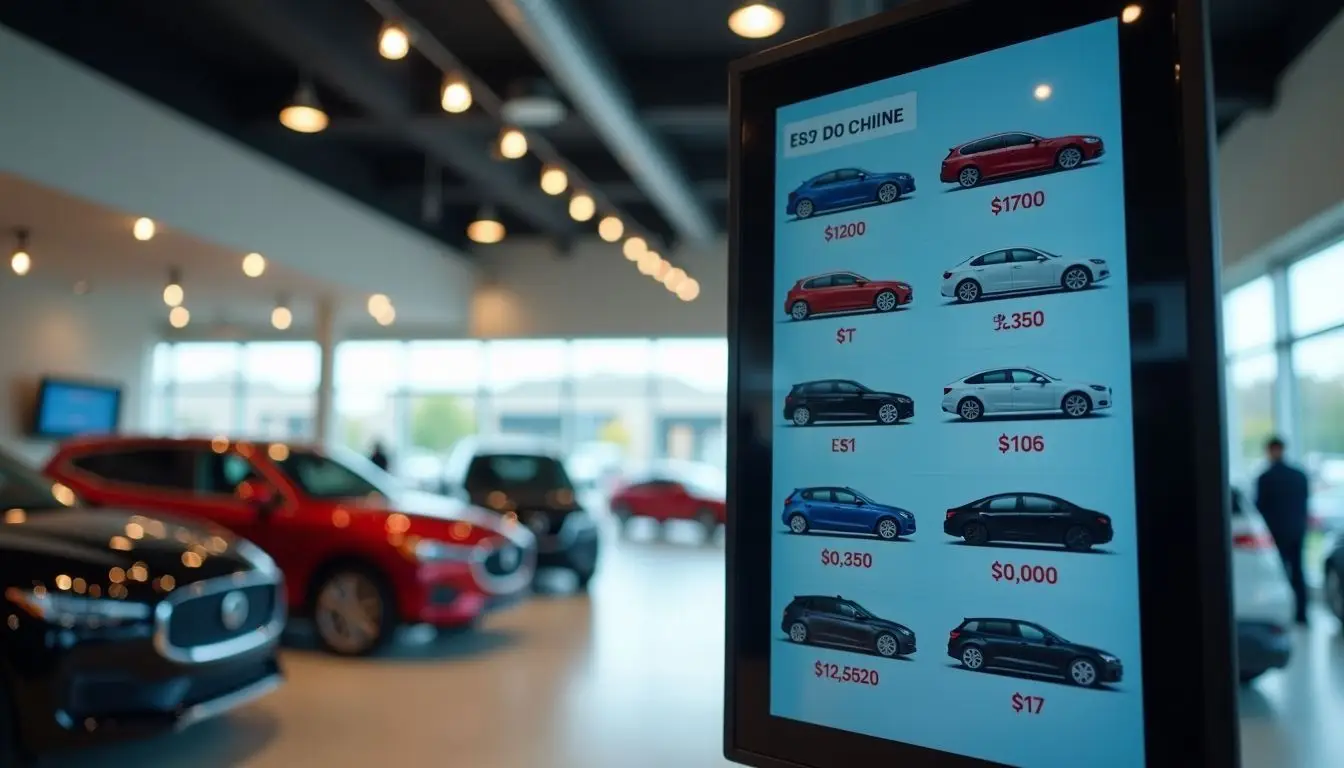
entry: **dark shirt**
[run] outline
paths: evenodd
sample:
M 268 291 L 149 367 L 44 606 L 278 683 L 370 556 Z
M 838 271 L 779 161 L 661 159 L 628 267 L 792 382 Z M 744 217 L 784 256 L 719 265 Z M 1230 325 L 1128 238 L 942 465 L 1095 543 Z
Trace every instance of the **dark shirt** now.
M 370 461 L 384 471 L 388 470 L 390 462 L 387 454 L 380 450 L 374 450 L 370 456 Z
M 1263 472 L 1257 482 L 1255 502 L 1273 536 L 1278 539 L 1289 540 L 1305 536 L 1308 520 L 1308 478 L 1303 472 L 1283 462 L 1276 462 Z

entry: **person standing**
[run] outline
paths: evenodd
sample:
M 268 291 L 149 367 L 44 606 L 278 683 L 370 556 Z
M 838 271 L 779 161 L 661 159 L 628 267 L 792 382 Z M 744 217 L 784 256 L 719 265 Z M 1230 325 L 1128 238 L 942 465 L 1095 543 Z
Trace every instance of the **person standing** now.
M 1306 474 L 1284 460 L 1284 441 L 1274 436 L 1265 444 L 1270 466 L 1258 477 L 1255 503 L 1264 518 L 1278 549 L 1291 583 L 1295 597 L 1296 620 L 1300 625 L 1307 622 L 1307 590 L 1303 568 L 1303 552 L 1308 522 L 1308 480 Z
M 372 450 L 369 457 L 371 462 L 386 472 L 390 465 L 390 458 L 381 441 L 374 443 Z

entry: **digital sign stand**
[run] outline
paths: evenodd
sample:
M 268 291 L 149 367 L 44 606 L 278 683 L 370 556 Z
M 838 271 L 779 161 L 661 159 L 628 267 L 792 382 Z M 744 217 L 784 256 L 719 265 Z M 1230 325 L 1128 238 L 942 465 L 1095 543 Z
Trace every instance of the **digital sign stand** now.
M 747 765 L 833 768 L 853 765 L 1188 768 L 1238 765 L 1215 238 L 1212 219 L 1208 58 L 1203 6 L 1196 0 L 1130 3 L 1095 0 L 929 0 L 764 52 L 733 65 L 731 87 L 729 493 L 725 755 Z

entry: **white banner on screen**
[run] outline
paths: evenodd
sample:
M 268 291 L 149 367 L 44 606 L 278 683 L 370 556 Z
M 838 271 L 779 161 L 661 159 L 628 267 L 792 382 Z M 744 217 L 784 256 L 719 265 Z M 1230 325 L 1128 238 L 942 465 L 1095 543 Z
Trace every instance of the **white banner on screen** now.
M 906 93 L 785 125 L 781 139 L 784 157 L 789 158 L 813 154 L 832 149 L 914 130 L 916 126 L 916 91 Z

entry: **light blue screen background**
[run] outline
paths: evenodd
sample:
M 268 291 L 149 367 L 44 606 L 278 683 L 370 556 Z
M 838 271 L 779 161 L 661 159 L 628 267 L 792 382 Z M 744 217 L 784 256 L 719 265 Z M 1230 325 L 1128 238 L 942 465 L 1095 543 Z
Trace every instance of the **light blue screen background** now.
M 1117 21 L 1111 20 L 782 108 L 777 113 L 775 391 L 771 702 L 772 714 L 1026 768 L 1125 767 L 1143 765 L 1143 731 Z M 975 615 L 1036 621 L 1071 641 L 1113 652 L 1124 662 L 1124 681 L 1095 690 L 1055 681 L 964 670 L 947 653 L 948 632 Z M 1116 538 L 1092 552 L 959 545 L 941 529 L 946 510 L 996 492 L 1041 491 L 1111 515 Z M 981 369 L 1030 365 L 1060 378 L 1109 384 L 1115 405 L 1091 419 L 960 422 L 940 410 L 943 386 Z M 957 306 L 939 294 L 943 271 L 981 252 L 1018 245 L 1107 261 L 1113 274 L 1092 291 L 1013 297 Z M 939 168 L 950 147 L 1007 130 L 1045 135 L 1092 134 L 1104 139 L 1106 154 L 1079 169 L 961 189 L 939 181 Z M 915 631 L 919 650 L 906 661 L 791 643 L 777 624 L 792 597 L 805 594 L 841 595 Z M 878 500 L 914 511 L 919 530 L 906 542 L 789 534 L 779 518 L 790 490 L 811 485 L 851 486 Z M 791 428 L 782 414 L 783 399 L 796 381 L 850 377 L 874 389 L 908 394 L 915 400 L 915 417 L 903 426 L 844 424 Z M 783 158 L 785 124 L 910 91 L 917 91 L 917 127 L 912 131 L 791 159 Z M 905 311 L 790 321 L 784 311 L 785 294 L 798 278 L 836 270 L 911 283 L 915 298 Z M 918 191 L 896 203 L 790 221 L 784 211 L 788 192 L 813 175 L 844 167 L 913 173 Z M 991 562 L 1056 566 L 1061 582 L 1053 586 L 994 583 Z M 876 688 L 815 678 L 815 661 L 877 669 L 882 679 Z M 992 197 L 1039 190 L 1047 194 L 1044 208 L 990 215 Z M 1044 328 L 996 333 L 991 328 L 995 313 L 1045 311 Z M 1003 434 L 1043 434 L 1045 454 L 999 454 L 996 440 Z M 819 556 L 822 548 L 872 553 L 871 570 L 824 567 Z M 862 220 L 865 236 L 826 243 L 825 226 Z M 1040 715 L 1018 714 L 1009 706 L 1014 692 L 1046 698 Z M 856 453 L 832 453 L 833 437 L 856 437 Z M 836 344 L 836 329 L 855 328 L 854 344 Z M 1036 100 L 1033 89 L 1044 82 L 1053 88 L 1051 99 Z

